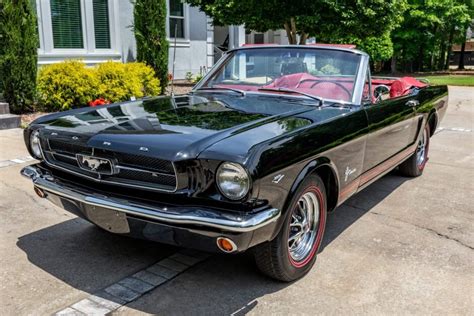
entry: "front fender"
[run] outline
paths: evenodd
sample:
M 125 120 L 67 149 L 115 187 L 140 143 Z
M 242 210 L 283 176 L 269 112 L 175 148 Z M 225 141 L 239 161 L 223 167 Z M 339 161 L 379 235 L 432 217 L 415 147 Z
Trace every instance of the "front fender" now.
M 328 157 L 319 157 L 308 161 L 304 161 L 297 164 L 273 173 L 263 178 L 259 182 L 259 195 L 258 199 L 261 201 L 264 200 L 273 207 L 281 210 L 281 215 L 279 219 L 271 236 L 271 240 L 278 234 L 286 218 L 286 216 L 291 200 L 301 184 L 306 177 L 316 172 L 322 168 L 329 168 L 336 184 L 334 196 L 337 197 L 339 186 L 339 181 L 334 163 Z M 334 204 L 338 203 L 336 200 Z

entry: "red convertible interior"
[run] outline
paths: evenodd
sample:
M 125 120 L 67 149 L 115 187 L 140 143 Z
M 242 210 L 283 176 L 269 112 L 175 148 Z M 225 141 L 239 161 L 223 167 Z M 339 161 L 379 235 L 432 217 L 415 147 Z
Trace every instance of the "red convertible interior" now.
M 419 88 L 424 87 L 428 85 L 420 81 L 413 77 L 403 77 L 399 78 L 389 79 L 384 79 L 372 78 L 372 90 L 374 90 L 377 86 L 384 85 L 390 88 L 390 98 L 394 98 L 408 94 L 412 88 Z
M 295 90 L 328 99 L 346 101 L 350 102 L 354 86 L 354 79 L 351 77 L 344 78 L 343 76 L 314 76 L 305 72 L 300 72 L 281 76 L 270 83 L 266 85 L 247 85 L 243 84 L 233 85 L 219 84 L 220 87 L 238 88 L 247 91 L 256 91 L 261 88 L 272 88 L 274 89 L 283 88 Z M 412 77 L 402 77 L 400 78 L 380 79 L 376 78 L 372 79 L 372 95 L 374 95 L 374 91 L 376 87 L 383 85 L 388 87 L 390 91 L 390 99 L 408 94 L 414 88 L 420 88 L 427 85 Z

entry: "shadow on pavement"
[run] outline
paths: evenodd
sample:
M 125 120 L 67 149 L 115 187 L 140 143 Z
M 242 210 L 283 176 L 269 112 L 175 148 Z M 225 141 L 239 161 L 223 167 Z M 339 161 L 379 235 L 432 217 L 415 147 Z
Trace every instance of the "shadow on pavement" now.
M 78 290 L 94 293 L 123 278 L 154 263 L 178 250 L 178 248 L 155 243 L 118 236 L 103 231 L 80 219 L 73 219 L 20 237 L 16 245 L 27 254 L 28 260 L 36 266 Z M 257 298 L 275 292 L 293 284 L 277 282 L 262 276 L 257 270 L 250 253 L 245 253 L 236 256 L 216 255 L 192 268 L 188 271 L 127 306 L 136 310 L 153 314 L 245 314 L 258 304 Z M 328 217 L 326 231 L 321 251 L 350 226 L 369 211 L 408 179 L 390 173 L 347 201 Z
M 19 238 L 17 246 L 27 254 L 29 261 L 38 267 L 71 286 L 80 290 L 88 292 L 94 292 L 105 287 L 127 275 L 132 274 L 165 257 L 176 251 L 177 248 L 147 241 L 133 239 L 108 233 L 94 226 L 82 219 L 76 218 L 37 231 Z

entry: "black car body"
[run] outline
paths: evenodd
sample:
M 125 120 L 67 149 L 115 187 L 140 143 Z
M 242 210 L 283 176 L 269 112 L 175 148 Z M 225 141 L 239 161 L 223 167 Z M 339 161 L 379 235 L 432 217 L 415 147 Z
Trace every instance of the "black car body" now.
M 25 142 L 32 155 L 42 161 L 22 169 L 22 174 L 32 179 L 37 194 L 109 231 L 181 246 L 211 251 L 238 252 L 276 240 L 288 219 L 292 201 L 307 178 L 315 174 L 324 185 L 324 199 L 319 200 L 327 211 L 333 210 L 348 198 L 388 172 L 416 155 L 424 134 L 431 136 L 444 115 L 447 105 L 447 86 L 427 86 L 416 80 L 402 95 L 383 99 L 384 88 L 390 90 L 398 78 L 371 78 L 367 55 L 357 50 L 315 46 L 307 47 L 278 46 L 242 48 L 228 52 L 206 77 L 188 95 L 169 97 L 156 97 L 93 108 L 83 108 L 38 118 L 25 131 Z M 229 87 L 231 80 L 221 80 L 219 85 L 208 83 L 220 76 L 227 77 L 224 67 L 231 57 L 244 52 L 289 50 L 291 56 L 292 49 L 350 54 L 358 58 L 357 68 L 354 73 L 353 92 L 347 100 L 315 99 L 299 92 L 286 91 L 288 87 L 243 91 L 241 83 Z M 247 173 L 249 187 L 243 198 L 233 199 L 227 197 L 216 183 L 218 168 L 225 162 L 237 163 Z M 290 280 L 303 274 L 278 274 L 266 271 L 277 279 Z M 246 75 L 256 71 L 251 56 L 246 56 Z M 31 149 L 32 134 L 40 144 L 41 155 Z M 421 172 L 428 157 L 423 150 L 422 162 Z M 291 62 L 285 71 L 295 65 Z

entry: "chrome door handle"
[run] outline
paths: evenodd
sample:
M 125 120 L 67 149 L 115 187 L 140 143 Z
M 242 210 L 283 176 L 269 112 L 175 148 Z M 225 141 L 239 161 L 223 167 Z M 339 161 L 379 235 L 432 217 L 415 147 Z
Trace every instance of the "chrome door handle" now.
M 415 107 L 419 105 L 419 101 L 417 100 L 408 100 L 410 101 L 406 102 L 406 105 L 410 107 Z

